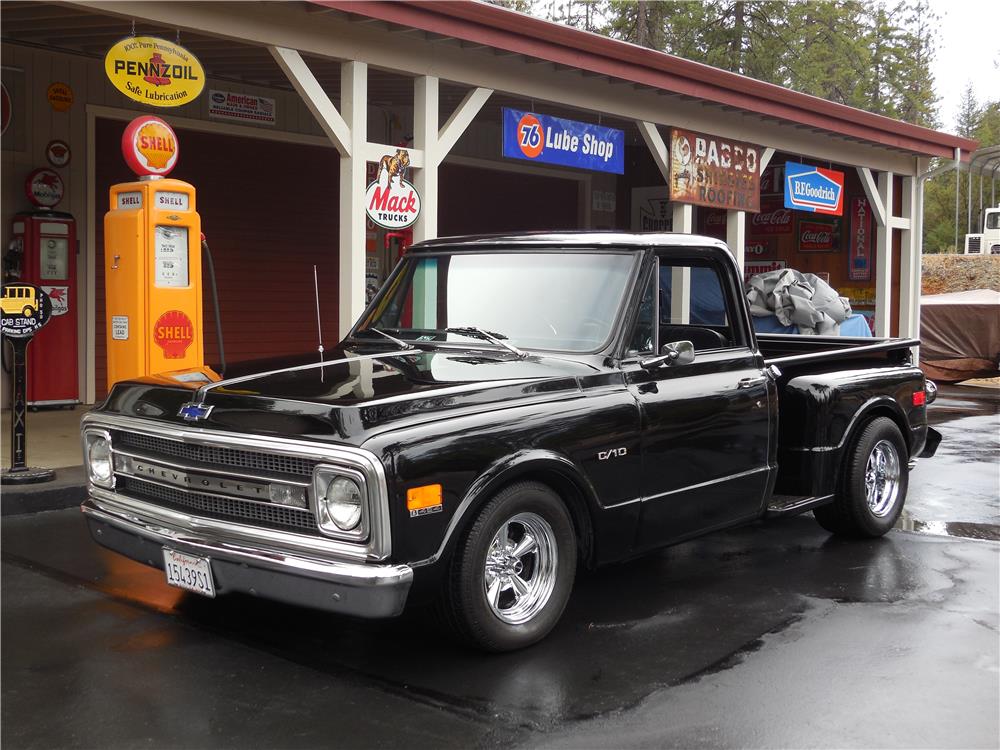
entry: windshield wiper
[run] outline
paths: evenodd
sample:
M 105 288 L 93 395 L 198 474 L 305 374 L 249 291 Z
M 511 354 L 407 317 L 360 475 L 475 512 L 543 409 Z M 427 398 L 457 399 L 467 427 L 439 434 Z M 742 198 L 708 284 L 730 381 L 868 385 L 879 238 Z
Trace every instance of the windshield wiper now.
M 389 340 L 400 348 L 403 349 L 413 349 L 417 348 L 410 343 L 386 333 L 383 331 L 373 327 L 369 327 L 358 332 L 370 331 L 380 335 Z
M 512 344 L 502 340 L 508 338 L 502 334 L 487 331 L 475 326 L 468 326 L 464 327 L 450 327 L 445 329 L 446 332 L 453 333 L 490 342 L 506 349 L 513 353 L 520 359 L 524 359 L 529 355 Z

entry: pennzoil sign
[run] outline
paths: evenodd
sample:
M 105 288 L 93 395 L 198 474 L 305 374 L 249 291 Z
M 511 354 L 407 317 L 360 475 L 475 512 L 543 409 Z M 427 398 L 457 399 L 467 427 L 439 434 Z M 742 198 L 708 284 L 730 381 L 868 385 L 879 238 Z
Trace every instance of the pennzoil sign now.
M 109 49 L 105 58 L 105 69 L 107 77 L 118 90 L 133 100 L 156 107 L 175 107 L 190 103 L 198 97 L 204 88 L 205 78 L 202 66 L 194 55 L 178 44 L 154 37 L 130 37 L 120 41 Z

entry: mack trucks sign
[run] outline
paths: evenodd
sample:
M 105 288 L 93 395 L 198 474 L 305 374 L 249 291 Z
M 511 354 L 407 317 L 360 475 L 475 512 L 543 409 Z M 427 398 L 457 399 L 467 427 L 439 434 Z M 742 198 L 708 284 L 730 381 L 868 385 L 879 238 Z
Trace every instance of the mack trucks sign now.
M 838 171 L 792 162 L 785 162 L 785 179 L 784 204 L 786 208 L 810 212 L 841 216 L 843 211 L 844 174 Z
M 624 132 L 616 129 L 545 115 L 503 108 L 503 157 L 620 174 L 624 174 Z
M 405 179 L 409 171 L 409 153 L 404 149 L 398 149 L 395 154 L 387 154 L 379 161 L 375 180 L 368 185 L 366 191 L 366 214 L 373 223 L 386 229 L 397 230 L 412 226 L 418 218 L 421 207 L 420 196 L 412 184 Z

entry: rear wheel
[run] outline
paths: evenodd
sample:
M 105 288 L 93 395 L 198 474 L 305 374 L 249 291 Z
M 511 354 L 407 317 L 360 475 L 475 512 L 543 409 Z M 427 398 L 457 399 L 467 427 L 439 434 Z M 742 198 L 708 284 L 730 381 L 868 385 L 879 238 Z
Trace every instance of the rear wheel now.
M 546 486 L 533 482 L 521 482 L 504 489 L 485 505 L 457 549 L 451 571 L 445 606 L 447 618 L 459 635 L 474 645 L 490 651 L 507 651 L 525 647 L 543 638 L 555 626 L 567 603 L 575 576 L 576 564 L 576 540 L 572 520 L 562 500 Z
M 836 534 L 866 537 L 879 537 L 888 532 L 895 524 L 903 508 L 908 485 L 907 450 L 900 430 L 892 420 L 884 417 L 877 417 L 864 426 L 844 460 L 844 468 L 835 502 L 814 510 L 814 516 L 822 527 Z

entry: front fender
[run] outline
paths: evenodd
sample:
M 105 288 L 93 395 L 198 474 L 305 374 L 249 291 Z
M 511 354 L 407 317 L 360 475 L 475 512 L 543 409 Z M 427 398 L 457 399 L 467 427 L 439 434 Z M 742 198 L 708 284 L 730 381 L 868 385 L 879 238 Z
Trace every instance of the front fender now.
M 477 511 L 501 488 L 521 479 L 534 479 L 545 483 L 547 478 L 558 478 L 557 482 L 564 485 L 553 487 L 568 502 L 579 531 L 584 538 L 590 538 L 595 514 L 600 507 L 596 491 L 579 466 L 567 457 L 551 450 L 528 449 L 500 458 L 488 466 L 471 485 L 449 521 L 444 537 L 435 553 L 426 559 L 412 562 L 411 566 L 418 567 L 434 563 L 449 553 L 464 529 L 475 517 Z M 568 487 L 578 495 L 574 498 L 565 491 Z

